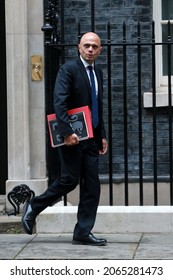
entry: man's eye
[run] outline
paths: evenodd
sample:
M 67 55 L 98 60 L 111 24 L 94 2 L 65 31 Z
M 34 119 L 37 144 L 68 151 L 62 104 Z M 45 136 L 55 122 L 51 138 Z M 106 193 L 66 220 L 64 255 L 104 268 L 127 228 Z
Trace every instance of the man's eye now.
M 95 51 L 98 47 L 97 45 L 96 45 L 94 45 L 92 46 Z
M 95 50 L 99 47 L 96 45 L 85 44 L 84 46 L 86 49 L 91 47 Z
M 85 48 L 89 48 L 91 46 L 89 44 L 85 44 L 84 46 Z

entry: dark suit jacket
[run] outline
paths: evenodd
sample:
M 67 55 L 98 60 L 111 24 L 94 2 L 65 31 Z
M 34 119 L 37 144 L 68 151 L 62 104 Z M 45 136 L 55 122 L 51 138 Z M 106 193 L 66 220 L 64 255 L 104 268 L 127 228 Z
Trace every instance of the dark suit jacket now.
M 91 89 L 88 76 L 85 68 L 79 56 L 77 59 L 69 61 L 60 67 L 56 80 L 54 91 L 54 107 L 57 118 L 57 120 L 60 130 L 60 134 L 64 137 L 73 133 L 72 129 L 68 121 L 67 110 L 72 109 L 79 107 L 88 105 L 91 109 Z M 95 138 L 101 149 L 101 139 L 106 137 L 103 120 L 102 113 L 102 106 L 103 84 L 103 77 L 101 69 L 95 66 L 95 72 L 97 77 L 98 83 L 98 95 L 99 117 L 99 126 L 94 132 Z

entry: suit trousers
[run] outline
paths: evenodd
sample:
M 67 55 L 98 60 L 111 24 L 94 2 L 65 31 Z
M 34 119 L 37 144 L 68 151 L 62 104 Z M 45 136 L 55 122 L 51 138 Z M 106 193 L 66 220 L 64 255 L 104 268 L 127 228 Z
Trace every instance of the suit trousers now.
M 53 205 L 59 198 L 67 194 L 76 188 L 79 182 L 79 179 L 81 179 L 80 189 L 80 193 L 78 209 L 77 216 L 77 222 L 74 229 L 74 236 L 81 235 L 87 236 L 93 228 L 95 221 L 100 195 L 100 183 L 98 173 L 99 153 L 98 146 L 94 139 L 88 139 L 80 142 L 78 145 L 70 146 L 63 146 L 59 147 L 60 161 L 61 166 L 60 169 L 60 177 L 52 183 L 44 193 L 40 195 L 33 198 L 31 202 L 32 209 L 38 214 L 48 207 Z

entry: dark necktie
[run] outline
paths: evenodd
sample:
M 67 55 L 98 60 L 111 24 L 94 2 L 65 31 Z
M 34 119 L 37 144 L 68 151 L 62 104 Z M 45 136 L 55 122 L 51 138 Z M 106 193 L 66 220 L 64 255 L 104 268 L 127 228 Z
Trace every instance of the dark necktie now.
M 96 128 L 97 127 L 99 122 L 98 111 L 98 102 L 96 94 L 95 80 L 94 79 L 93 68 L 92 66 L 88 66 L 90 78 L 91 85 L 92 101 L 92 110 L 91 112 L 92 116 L 92 120 L 93 126 Z

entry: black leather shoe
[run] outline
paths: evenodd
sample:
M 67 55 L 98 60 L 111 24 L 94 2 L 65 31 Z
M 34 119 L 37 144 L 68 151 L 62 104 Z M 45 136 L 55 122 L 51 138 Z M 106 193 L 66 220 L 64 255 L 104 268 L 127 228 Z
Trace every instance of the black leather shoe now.
M 87 236 L 74 236 L 73 239 L 72 244 L 85 245 L 99 246 L 103 246 L 106 245 L 107 242 L 106 239 L 101 239 L 97 238 L 91 233 Z
M 24 229 L 26 233 L 31 235 L 32 233 L 35 222 L 35 221 L 37 214 L 33 211 L 30 203 L 26 203 L 24 210 L 24 212 L 22 218 L 22 224 Z

